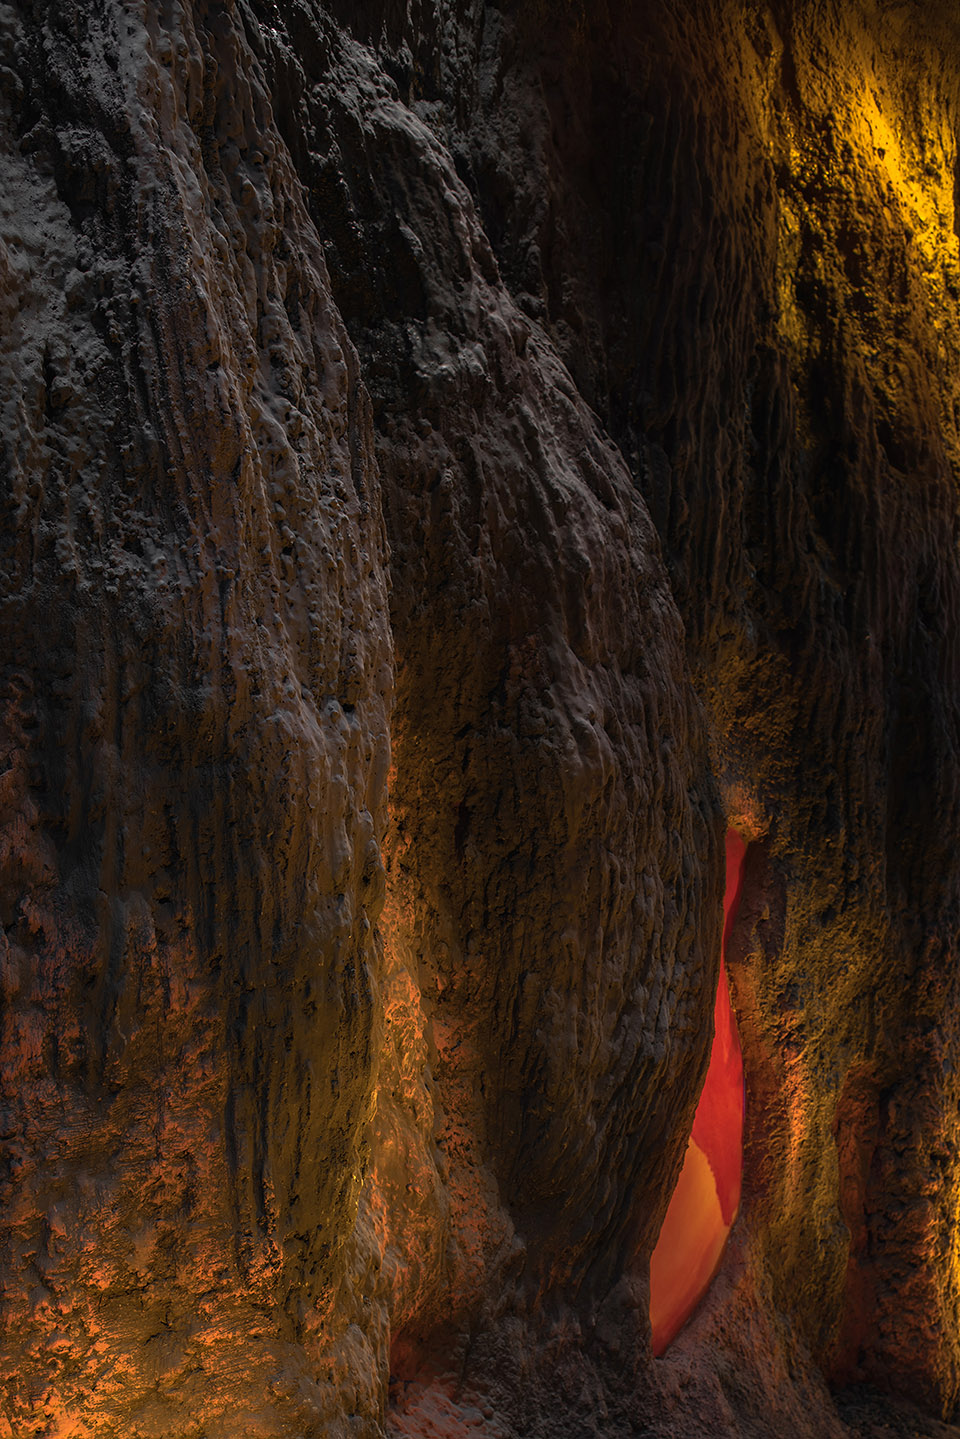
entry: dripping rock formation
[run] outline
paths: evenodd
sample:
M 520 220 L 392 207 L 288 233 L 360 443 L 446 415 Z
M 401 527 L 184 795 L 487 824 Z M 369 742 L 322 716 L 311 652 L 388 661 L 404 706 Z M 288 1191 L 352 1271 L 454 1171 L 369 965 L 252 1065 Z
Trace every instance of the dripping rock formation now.
M 10 1439 L 716 1439 L 876 1439 L 960 1435 L 960 407 L 960 15 L 948 0 L 4 0 L 0 23 L 0 1435 Z M 741 903 L 726 951 L 747 1084 L 742 1199 L 722 1268 L 704 1302 L 661 1359 L 651 1356 L 648 1265 L 686 1148 L 711 1049 L 728 826 L 748 840 Z

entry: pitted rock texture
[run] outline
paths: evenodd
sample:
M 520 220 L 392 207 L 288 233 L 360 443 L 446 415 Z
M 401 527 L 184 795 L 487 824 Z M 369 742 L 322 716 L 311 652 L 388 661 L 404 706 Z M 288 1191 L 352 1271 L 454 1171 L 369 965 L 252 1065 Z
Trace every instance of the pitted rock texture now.
M 313 1414 L 312 1336 L 327 1323 L 344 1243 L 354 1222 L 380 1023 L 375 998 L 391 666 L 379 485 L 370 417 L 353 350 L 331 299 L 321 247 L 271 119 L 269 99 L 230 23 L 204 25 L 190 12 L 5 11 L 3 162 L 3 942 L 2 1420 L 9 1435 L 294 1433 L 299 1395 Z
M 672 5 L 246 0 L 22 3 L 0 7 L 0 452 L 2 587 L 0 1430 L 22 1436 L 455 1436 L 946 1435 L 958 1392 L 958 935 L 957 118 L 960 30 L 952 5 L 679 0 Z M 709 1052 L 727 823 L 752 841 L 730 965 L 748 1082 L 744 1207 L 714 1291 L 663 1361 L 650 1358 L 646 1266 L 680 1163 Z

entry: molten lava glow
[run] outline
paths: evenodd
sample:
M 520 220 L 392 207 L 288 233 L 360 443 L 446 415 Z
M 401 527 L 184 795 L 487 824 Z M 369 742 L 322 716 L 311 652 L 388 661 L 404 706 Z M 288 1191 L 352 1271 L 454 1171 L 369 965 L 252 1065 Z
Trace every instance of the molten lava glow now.
M 727 834 L 723 948 L 715 1007 L 715 1032 L 710 1062 L 679 1181 L 670 1202 L 651 1261 L 650 1276 L 650 1306 L 653 1352 L 661 1355 L 694 1310 L 716 1273 L 740 1200 L 744 1100 L 742 1058 L 736 1024 L 730 1004 L 724 957 L 729 934 L 739 901 L 745 843 L 733 829 Z

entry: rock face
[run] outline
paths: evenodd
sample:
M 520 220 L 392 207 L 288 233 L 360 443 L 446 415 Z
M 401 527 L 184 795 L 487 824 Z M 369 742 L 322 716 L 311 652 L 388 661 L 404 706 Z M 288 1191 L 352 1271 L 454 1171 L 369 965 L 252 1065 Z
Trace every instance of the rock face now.
M 957 145 L 960 27 L 952 2 L 679 0 L 669 6 L 338 0 L 23 1 L 0 6 L 0 747 L 0 1432 L 26 1439 L 443 1436 L 858 1436 L 947 1434 L 960 1397 L 960 992 L 960 614 Z M 723 1269 L 702 1309 L 661 1361 L 650 1356 L 647 1265 L 683 1156 L 710 1049 L 728 824 L 749 839 L 740 916 L 727 952 L 748 1088 L 743 1202 Z

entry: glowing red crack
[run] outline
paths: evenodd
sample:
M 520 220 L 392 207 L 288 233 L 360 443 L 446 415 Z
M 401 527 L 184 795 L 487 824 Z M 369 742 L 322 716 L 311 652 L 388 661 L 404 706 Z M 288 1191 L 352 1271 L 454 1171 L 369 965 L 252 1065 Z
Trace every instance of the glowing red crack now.
M 679 1181 L 671 1199 L 651 1261 L 650 1276 L 650 1313 L 654 1354 L 661 1355 L 695 1309 L 717 1271 L 740 1201 L 744 1100 L 742 1058 L 736 1023 L 730 1004 L 725 959 L 727 941 L 739 901 L 745 843 L 732 829 L 726 839 L 726 882 L 723 947 L 715 1006 L 715 1031 L 710 1062 Z

